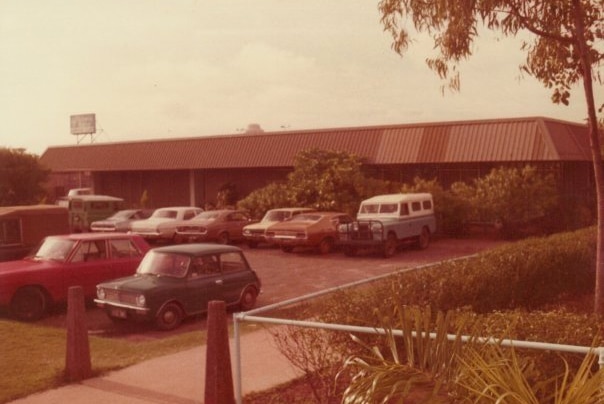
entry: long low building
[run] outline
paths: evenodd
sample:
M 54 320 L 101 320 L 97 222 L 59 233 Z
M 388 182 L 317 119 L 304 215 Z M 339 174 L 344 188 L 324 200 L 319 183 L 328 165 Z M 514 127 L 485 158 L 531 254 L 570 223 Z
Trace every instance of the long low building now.
M 456 181 L 468 181 L 488 173 L 495 167 L 534 165 L 540 170 L 557 174 L 564 197 L 577 198 L 592 198 L 594 193 L 592 162 L 587 125 L 541 117 L 520 118 L 410 124 L 272 132 L 265 132 L 258 128 L 239 134 L 171 139 L 50 147 L 41 155 L 40 162 L 51 170 L 52 188 L 55 197 L 65 195 L 68 189 L 90 185 L 97 193 L 119 196 L 129 205 L 137 205 L 145 192 L 149 207 L 184 205 L 203 206 L 208 203 L 214 203 L 219 190 L 228 185 L 234 187 L 240 197 L 271 182 L 284 180 L 293 167 L 294 157 L 301 151 L 315 148 L 350 152 L 364 158 L 364 171 L 375 178 L 409 182 L 416 176 L 428 179 L 437 178 L 445 188 Z

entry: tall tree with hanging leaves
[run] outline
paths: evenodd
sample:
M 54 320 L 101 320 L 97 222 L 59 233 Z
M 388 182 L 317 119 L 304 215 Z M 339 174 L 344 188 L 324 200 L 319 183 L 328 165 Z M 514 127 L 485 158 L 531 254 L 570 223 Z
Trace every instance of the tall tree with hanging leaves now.
M 552 91 L 552 102 L 568 105 L 572 87 L 582 82 L 586 104 L 597 199 L 598 224 L 597 229 L 597 254 L 594 311 L 604 315 L 604 174 L 598 128 L 598 121 L 594 95 L 594 86 L 602 85 L 603 79 L 601 69 L 604 58 L 604 2 L 600 0 L 380 0 L 379 5 L 383 27 L 393 38 L 392 49 L 402 56 L 408 49 L 412 40 L 412 32 L 405 28 L 405 23 L 410 20 L 417 32 L 425 32 L 433 39 L 438 55 L 426 61 L 428 66 L 453 90 L 460 90 L 459 63 L 472 56 L 472 44 L 479 34 L 479 28 L 491 30 L 507 37 L 513 37 L 525 32 L 530 39 L 523 41 L 521 49 L 526 52 L 526 61 L 520 66 L 523 71 L 537 79 Z

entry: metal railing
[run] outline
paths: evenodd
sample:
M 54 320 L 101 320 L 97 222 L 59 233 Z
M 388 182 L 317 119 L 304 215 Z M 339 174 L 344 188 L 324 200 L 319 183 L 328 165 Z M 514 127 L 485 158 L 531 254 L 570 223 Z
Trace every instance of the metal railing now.
M 405 272 L 419 270 L 439 265 L 443 263 L 467 259 L 476 256 L 472 255 L 449 260 L 442 261 L 412 268 L 407 268 L 397 271 L 323 290 L 245 312 L 241 312 L 233 314 L 234 330 L 235 382 L 236 403 L 242 404 L 242 384 L 240 330 L 240 322 L 248 322 L 281 325 L 354 333 L 385 335 L 390 332 L 395 336 L 403 336 L 403 330 L 394 330 L 388 331 L 383 328 L 366 327 L 341 324 L 326 323 L 258 316 L 260 314 L 299 303 L 338 291 L 373 282 Z M 509 347 L 554 351 L 587 355 L 591 354 L 600 356 L 598 362 L 600 369 L 604 369 L 604 347 L 591 347 L 506 339 L 498 339 L 490 337 L 479 338 L 467 336 L 458 336 L 454 334 L 447 334 L 447 340 L 453 341 L 459 338 L 464 342 L 473 341 L 496 344 Z M 436 333 L 429 333 L 430 338 L 436 338 Z

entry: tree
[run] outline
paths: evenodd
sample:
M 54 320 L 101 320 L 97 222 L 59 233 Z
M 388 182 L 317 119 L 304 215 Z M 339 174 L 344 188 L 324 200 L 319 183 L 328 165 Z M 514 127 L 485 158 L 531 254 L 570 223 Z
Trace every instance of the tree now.
M 334 151 L 315 149 L 302 151 L 296 156 L 294 163 L 294 171 L 288 175 L 288 184 L 294 199 L 303 206 L 313 207 L 318 210 L 331 210 L 349 212 L 354 212 L 358 206 L 360 196 L 356 185 L 361 183 L 364 177 L 361 171 L 362 162 L 360 157 L 343 151 Z
M 504 234 L 508 236 L 514 236 L 520 227 L 534 220 L 549 216 L 558 204 L 558 192 L 553 174 L 544 175 L 538 172 L 535 167 L 528 165 L 522 168 L 507 168 L 503 167 L 494 169 L 486 176 L 475 179 L 472 184 L 460 183 L 454 183 L 451 188 L 452 193 L 467 201 L 468 205 L 472 208 L 472 219 L 476 221 L 489 222 L 500 222 L 503 227 Z
M 380 0 L 379 8 L 384 29 L 392 34 L 394 51 L 402 55 L 411 43 L 410 33 L 403 23 L 409 18 L 418 32 L 429 33 L 439 53 L 437 57 L 427 60 L 428 67 L 433 70 L 455 90 L 459 90 L 459 76 L 458 63 L 472 55 L 472 45 L 481 26 L 506 36 L 515 36 L 521 32 L 528 32 L 531 39 L 523 42 L 522 48 L 527 56 L 522 69 L 552 90 L 552 102 L 568 105 L 572 86 L 582 81 L 587 108 L 588 124 L 596 188 L 598 219 L 598 233 L 594 309 L 597 314 L 604 314 L 604 175 L 594 94 L 594 80 L 602 81 L 600 69 L 604 60 L 602 44 L 604 37 L 604 3 L 600 0 L 429 0 L 422 1 L 407 0 Z
M 43 184 L 47 181 L 50 171 L 44 168 L 40 165 L 38 156 L 26 153 L 22 149 L 0 148 L 0 206 L 6 206 L 36 204 L 43 201 L 45 194 Z

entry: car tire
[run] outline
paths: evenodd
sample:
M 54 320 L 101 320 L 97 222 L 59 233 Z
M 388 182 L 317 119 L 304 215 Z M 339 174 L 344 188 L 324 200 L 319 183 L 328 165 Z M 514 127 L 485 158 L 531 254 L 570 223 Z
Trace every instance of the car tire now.
M 36 321 L 42 318 L 47 313 L 50 304 L 50 300 L 46 292 L 38 287 L 29 286 L 18 289 L 11 301 L 10 310 L 12 315 L 19 320 L 24 321 Z
M 289 253 L 293 252 L 294 247 L 292 246 L 281 246 L 281 250 L 284 252 Z
M 329 238 L 323 238 L 317 247 L 317 251 L 321 254 L 328 254 L 332 251 L 334 242 L 333 243 L 333 239 Z
M 258 243 L 254 241 L 248 241 L 247 244 L 249 248 L 254 249 L 258 247 Z
M 221 232 L 223 233 L 219 233 L 217 237 L 217 243 L 220 244 L 225 245 L 229 244 L 230 238 L 228 233 L 226 232 Z
M 239 307 L 241 311 L 246 311 L 250 310 L 255 306 L 258 294 L 257 289 L 251 286 L 247 286 L 243 291 L 239 303 Z
M 431 235 L 429 230 L 425 225 L 422 229 L 421 233 L 418 237 L 417 246 L 418 249 L 422 250 L 428 248 L 428 247 L 430 243 L 430 239 Z
M 163 331 L 167 331 L 172 330 L 176 328 L 181 324 L 183 317 L 183 312 L 180 306 L 173 302 L 171 302 L 164 305 L 157 314 L 155 322 L 157 328 Z
M 357 248 L 352 246 L 345 246 L 343 250 L 344 250 L 344 253 L 346 256 L 353 257 L 357 255 Z
M 385 258 L 389 258 L 395 255 L 397 248 L 398 244 L 396 236 L 394 234 L 390 233 L 388 235 L 383 247 L 383 255 Z

